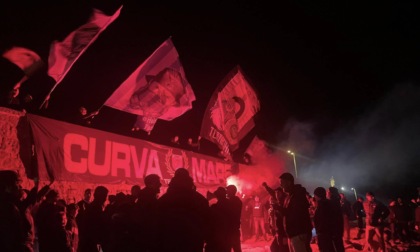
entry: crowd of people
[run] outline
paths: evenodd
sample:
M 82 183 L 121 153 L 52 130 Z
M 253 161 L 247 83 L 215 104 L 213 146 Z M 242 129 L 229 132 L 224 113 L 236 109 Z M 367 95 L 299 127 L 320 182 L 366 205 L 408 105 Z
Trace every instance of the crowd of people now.
M 321 252 L 345 251 L 345 244 L 351 239 L 360 239 L 365 235 L 366 242 L 365 251 L 386 251 L 386 241 L 401 242 L 409 242 L 418 237 L 420 201 L 408 203 L 401 198 L 386 205 L 376 199 L 372 192 L 366 193 L 366 200 L 361 196 L 353 205 L 334 187 L 325 188 L 317 187 L 311 196 L 301 184 L 295 184 L 293 175 L 286 172 L 279 177 L 280 187 L 274 190 L 265 183 L 263 185 L 269 195 L 268 209 L 258 196 L 254 196 L 251 204 L 242 202 L 235 185 L 221 186 L 212 194 L 217 201 L 213 203 L 197 191 L 194 182 L 187 169 L 179 168 L 169 183 L 167 191 L 160 196 L 161 179 L 158 175 L 150 174 L 144 178 L 144 189 L 137 185 L 132 186 L 130 194 L 119 193 L 111 196 L 106 186 L 98 186 L 94 189 L 86 188 L 82 200 L 68 204 L 60 196 L 59 192 L 48 185 L 38 189 L 38 180 L 31 190 L 22 189 L 20 176 L 17 172 L 10 170 L 0 170 L 0 251 L 9 252 L 27 251 L 31 252 L 138 251 L 164 252 L 168 251 L 199 252 L 240 252 L 245 224 L 240 222 L 244 209 L 251 205 L 253 216 L 254 235 L 260 234 L 268 242 L 267 234 L 272 232 L 270 248 L 271 252 L 305 252 L 312 251 L 311 244 L 315 242 Z M 358 232 L 356 237 L 352 238 L 349 231 L 352 221 L 357 223 Z M 270 231 L 266 228 L 264 216 L 266 209 L 270 218 Z M 413 217 L 415 208 L 417 219 Z
M 388 251 L 396 244 L 402 243 L 409 244 L 416 240 L 420 240 L 420 190 L 417 197 L 409 201 L 399 197 L 387 205 L 376 199 L 373 192 L 366 192 L 366 200 L 360 196 L 353 204 L 347 199 L 344 193 L 340 193 L 336 187 L 317 187 L 313 193 L 313 198 L 301 184 L 294 184 L 294 177 L 289 173 L 285 173 L 280 176 L 280 188 L 275 190 L 263 184 L 271 196 L 270 201 L 271 205 L 270 210 L 275 220 L 276 239 L 271 244 L 271 252 L 289 252 L 312 251 L 310 245 L 315 243 L 321 252 L 344 252 L 347 244 L 351 244 L 351 239 L 366 239 L 362 248 L 365 251 Z M 350 229 L 354 222 L 357 229 L 356 237 L 351 237 Z

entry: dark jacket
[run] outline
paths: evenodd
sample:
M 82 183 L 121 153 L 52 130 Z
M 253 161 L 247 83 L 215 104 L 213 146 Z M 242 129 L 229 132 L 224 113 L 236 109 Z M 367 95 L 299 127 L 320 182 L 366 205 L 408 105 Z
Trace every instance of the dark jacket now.
M 306 197 L 306 189 L 300 185 L 296 184 L 293 189 L 286 197 L 282 211 L 283 212 L 284 220 L 283 224 L 287 235 L 290 238 L 302 234 L 306 234 L 311 233 L 312 228 L 312 224 L 310 219 L 309 210 L 309 203 Z

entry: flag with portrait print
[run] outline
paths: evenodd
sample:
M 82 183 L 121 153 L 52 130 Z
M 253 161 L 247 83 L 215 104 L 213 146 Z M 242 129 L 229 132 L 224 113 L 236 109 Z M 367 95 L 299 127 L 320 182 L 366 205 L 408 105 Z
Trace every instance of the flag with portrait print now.
M 173 43 L 171 38 L 168 38 L 121 84 L 107 100 L 104 105 L 122 111 L 137 115 L 137 120 L 133 128 L 135 130 L 143 130 L 150 133 L 158 119 L 170 121 L 182 115 L 192 108 L 192 104 L 195 99 L 195 95 L 191 86 L 186 78 L 184 70 L 177 51 Z

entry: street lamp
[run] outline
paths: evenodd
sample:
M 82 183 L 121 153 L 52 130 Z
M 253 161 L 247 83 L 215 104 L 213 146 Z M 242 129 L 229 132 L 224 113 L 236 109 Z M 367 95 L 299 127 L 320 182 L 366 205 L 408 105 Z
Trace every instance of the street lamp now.
M 296 179 L 298 177 L 297 170 L 296 160 L 294 152 L 293 152 L 289 150 L 287 152 L 291 155 L 293 156 L 293 160 L 294 164 L 295 173 Z
M 352 191 L 353 189 L 354 193 L 356 199 L 357 201 L 357 193 L 355 188 L 351 188 Z

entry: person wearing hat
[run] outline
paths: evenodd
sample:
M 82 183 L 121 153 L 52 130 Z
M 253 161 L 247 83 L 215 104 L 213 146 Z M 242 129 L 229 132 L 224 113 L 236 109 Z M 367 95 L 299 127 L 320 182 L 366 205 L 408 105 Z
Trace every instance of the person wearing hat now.
M 387 218 L 390 213 L 389 208 L 381 202 L 377 200 L 372 192 L 366 192 L 366 200 L 363 205 L 366 213 L 366 243 L 369 247 L 371 251 L 386 251 L 385 245 L 384 234 L 385 219 Z M 379 246 L 374 240 L 374 236 L 378 236 L 377 237 L 379 241 Z

